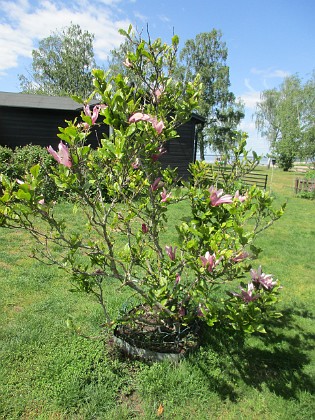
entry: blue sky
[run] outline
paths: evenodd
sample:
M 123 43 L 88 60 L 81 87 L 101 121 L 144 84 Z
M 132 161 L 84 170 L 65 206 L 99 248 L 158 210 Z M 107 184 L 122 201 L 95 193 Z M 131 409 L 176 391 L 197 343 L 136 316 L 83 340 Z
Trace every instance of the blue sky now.
M 315 9 L 315 0 L 309 0 L 145 0 L 109 0 L 89 1 L 85 0 L 73 1 L 46 0 L 42 1 L 20 0 L 0 0 L 0 91 L 19 92 L 18 74 L 27 74 L 27 70 L 30 66 L 32 49 L 36 48 L 38 41 L 54 32 L 67 26 L 72 22 L 77 24 L 95 35 L 94 49 L 96 61 L 100 65 L 106 62 L 109 51 L 119 45 L 121 40 L 117 30 L 122 27 L 126 28 L 131 23 L 140 30 L 148 24 L 152 38 L 161 37 L 166 43 L 170 40 L 174 31 L 180 38 L 180 45 L 184 45 L 186 40 L 194 37 L 201 32 L 208 32 L 215 28 L 221 30 L 229 51 L 228 64 L 230 68 L 231 90 L 244 101 L 246 108 L 246 116 L 241 128 L 249 133 L 249 147 L 260 153 L 266 153 L 268 149 L 267 142 L 260 138 L 255 130 L 252 115 L 262 90 L 279 86 L 285 76 L 297 73 L 304 79 L 308 79 L 315 68 L 315 27 L 314 23 Z

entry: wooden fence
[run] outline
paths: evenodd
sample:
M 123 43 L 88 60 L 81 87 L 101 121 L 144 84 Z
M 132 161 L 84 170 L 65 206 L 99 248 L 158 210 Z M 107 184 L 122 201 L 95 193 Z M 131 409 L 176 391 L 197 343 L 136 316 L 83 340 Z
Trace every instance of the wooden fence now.
M 295 193 L 306 192 L 311 192 L 315 191 L 315 180 L 313 179 L 304 179 L 296 178 L 295 181 Z
M 248 172 L 250 173 L 243 174 L 238 177 L 234 178 L 240 180 L 246 185 L 255 185 L 261 188 L 266 189 L 267 186 L 268 176 L 267 174 L 263 174 L 259 172 Z M 223 167 L 218 168 L 211 164 L 212 168 L 213 174 L 215 174 L 214 178 L 219 181 L 221 181 L 225 179 L 228 179 L 231 173 L 231 168 L 229 167 Z

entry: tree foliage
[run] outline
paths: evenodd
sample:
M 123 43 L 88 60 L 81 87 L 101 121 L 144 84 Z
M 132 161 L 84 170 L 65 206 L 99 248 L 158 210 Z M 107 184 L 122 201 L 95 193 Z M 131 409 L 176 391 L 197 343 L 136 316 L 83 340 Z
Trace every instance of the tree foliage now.
M 135 31 L 133 28 L 128 35 L 120 45 L 118 48 L 111 50 L 109 60 L 108 70 L 110 75 L 115 76 L 120 74 L 124 77 L 128 77 L 129 83 L 138 87 L 142 86 L 145 90 L 150 91 L 152 90 L 153 86 L 162 90 L 165 86 L 160 86 L 156 83 L 156 79 L 162 75 L 153 64 L 147 54 L 142 59 L 140 65 L 146 67 L 146 71 L 148 76 L 147 80 L 151 81 L 144 87 L 142 75 L 140 71 L 132 66 L 132 61 L 129 61 L 129 57 L 133 60 L 137 57 L 139 46 L 144 44 L 145 34 Z M 173 39 L 174 44 L 174 53 L 167 63 L 169 78 L 172 83 L 177 81 L 184 82 L 177 77 L 178 73 L 177 66 L 178 48 L 179 38 L 175 35 Z M 152 41 L 148 30 L 147 29 L 146 37 L 150 51 L 153 53 Z M 159 37 L 156 41 L 162 46 L 163 45 L 162 41 Z M 157 60 L 161 61 L 161 57 L 155 56 Z M 130 70 L 132 68 L 132 73 Z
M 40 41 L 38 48 L 32 51 L 33 60 L 29 78 L 23 75 L 19 75 L 20 85 L 23 93 L 45 94 L 55 96 L 77 95 L 87 97 L 93 89 L 92 76 L 91 71 L 95 66 L 93 46 L 94 35 L 81 29 L 79 25 L 72 24 L 61 32 L 56 32 Z
M 192 82 L 199 74 L 203 85 L 202 94 L 198 106 L 198 111 L 205 119 L 205 125 L 197 128 L 198 144 L 202 160 L 204 155 L 207 144 L 211 144 L 212 148 L 221 152 L 226 152 L 232 146 L 236 127 L 244 115 L 242 106 L 236 103 L 234 94 L 229 91 L 229 68 L 226 64 L 227 54 L 227 49 L 225 44 L 221 39 L 222 35 L 220 31 L 212 30 L 211 32 L 198 34 L 195 39 L 188 40 L 178 56 L 173 58 L 177 60 L 172 76 L 176 80 L 180 80 L 184 82 Z M 134 35 L 122 43 L 119 48 L 112 50 L 109 66 L 110 71 L 114 74 L 120 73 L 124 75 L 128 73 L 126 65 L 124 63 L 128 53 L 132 52 L 134 54 L 136 43 L 135 41 L 136 37 Z M 136 75 L 133 75 L 134 79 L 131 82 L 137 85 L 139 82 Z
M 228 52 L 225 42 L 222 41 L 222 33 L 214 28 L 211 32 L 201 33 L 193 39 L 188 40 L 180 54 L 181 64 L 179 74 L 187 80 L 192 81 L 199 73 L 203 86 L 203 90 L 199 105 L 198 111 L 206 120 L 205 126 L 198 131 L 198 141 L 201 159 L 204 159 L 204 153 L 207 145 L 211 145 L 212 148 L 221 152 L 226 152 L 232 145 L 236 127 L 244 116 L 242 104 L 236 103 L 234 94 L 229 89 L 230 84 L 229 73 L 229 68 L 226 63 Z
M 278 160 L 280 167 L 287 170 L 291 168 L 296 157 L 315 160 L 315 72 L 311 79 L 304 84 L 298 75 L 294 75 L 286 78 L 281 85 L 277 88 L 266 90 L 261 94 L 261 100 L 258 104 L 255 116 L 256 118 L 256 126 L 260 133 L 268 139 L 272 152 Z
M 114 75 L 120 74 L 124 76 L 132 77 L 128 71 L 128 69 L 124 63 L 129 52 L 135 52 L 135 47 L 134 43 L 135 39 L 135 32 L 131 33 L 129 38 L 125 38 L 123 42 L 116 48 L 110 51 L 109 62 L 108 68 L 111 74 Z
M 100 69 L 93 69 L 95 91 L 91 94 L 101 100 L 92 110 L 85 99 L 77 98 L 83 106 L 81 120 L 67 121 L 67 127 L 60 129 L 58 151 L 49 146 L 48 151 L 58 164 L 47 171 L 56 188 L 72 201 L 73 212 L 80 215 L 80 229 L 72 225 L 72 213 L 61 219 L 54 200 L 45 198 L 42 188 L 45 184 L 45 171 L 40 163 L 31 167 L 21 179 L 12 179 L 0 173 L 0 227 L 26 229 L 36 241 L 35 258 L 48 264 L 55 264 L 70 274 L 74 289 L 95 297 L 102 307 L 106 328 L 113 329 L 122 322 L 141 334 L 141 346 L 148 343 L 148 333 L 154 331 L 152 343 L 156 350 L 156 336 L 161 337 L 161 351 L 169 351 L 169 336 L 176 343 L 191 340 L 191 333 L 200 319 L 210 326 L 217 325 L 247 332 L 265 332 L 264 323 L 281 315 L 273 308 L 278 299 L 279 283 L 271 275 L 252 269 L 250 259 L 257 257 L 259 250 L 254 244 L 255 238 L 283 214 L 283 209 L 274 210 L 271 195 L 255 186 L 248 188 L 235 176 L 248 168 L 247 158 L 235 160 L 231 182 L 219 190 L 207 176 L 208 170 L 205 161 L 189 165 L 191 179 L 181 187 L 176 169 L 163 168 L 159 156 L 167 152 L 166 144 L 176 136 L 176 128 L 188 120 L 198 104 L 201 87 L 198 76 L 193 82 L 183 83 L 172 78 L 179 37 L 173 36 L 170 45 L 140 38 L 134 51 L 128 53 L 125 63 L 131 77 L 113 75 Z M 131 313 L 113 318 L 118 312 L 108 305 L 108 298 L 118 292 L 125 291 L 136 306 Z M 168 220 L 170 206 L 180 204 L 187 206 L 186 217 L 175 222 L 175 231 L 166 244 L 164 232 L 174 223 Z M 86 143 L 93 127 L 101 122 L 113 128 L 108 136 L 105 132 L 98 147 L 94 150 Z M 245 146 L 244 138 L 234 156 L 239 157 Z M 129 40 L 132 29 L 131 25 L 127 32 L 120 30 Z M 249 284 L 242 283 L 246 273 L 250 278 Z M 237 280 L 241 281 L 240 288 L 233 292 Z M 140 82 L 136 85 L 129 83 L 136 77 Z M 178 352 L 182 352 L 184 346 L 178 346 Z
M 303 89 L 304 93 L 303 103 L 304 105 L 303 110 L 302 133 L 302 157 L 315 161 L 315 71 L 314 71 L 311 78 L 305 84 Z

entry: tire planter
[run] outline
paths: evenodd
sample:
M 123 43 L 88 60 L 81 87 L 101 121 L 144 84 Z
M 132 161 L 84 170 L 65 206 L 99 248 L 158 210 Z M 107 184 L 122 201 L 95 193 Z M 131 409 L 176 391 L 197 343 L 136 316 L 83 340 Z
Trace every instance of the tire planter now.
M 159 322 L 152 317 L 152 312 L 147 317 L 148 322 L 138 320 L 144 316 L 138 317 L 133 315 L 140 309 L 137 307 L 130 311 L 125 320 L 122 324 L 118 324 L 114 330 L 113 341 L 116 347 L 123 353 L 129 357 L 146 361 L 157 362 L 166 361 L 177 362 L 184 358 L 191 352 L 199 347 L 199 337 L 198 335 L 199 327 L 197 323 L 191 326 L 176 324 Z M 144 307 L 139 308 L 145 311 Z M 153 320 L 158 322 L 152 322 Z
M 164 353 L 150 350 L 141 348 L 131 345 L 125 340 L 118 337 L 114 334 L 113 340 L 115 345 L 125 354 L 133 358 L 153 362 L 161 362 L 166 360 L 168 361 L 177 362 L 185 357 L 187 353 Z

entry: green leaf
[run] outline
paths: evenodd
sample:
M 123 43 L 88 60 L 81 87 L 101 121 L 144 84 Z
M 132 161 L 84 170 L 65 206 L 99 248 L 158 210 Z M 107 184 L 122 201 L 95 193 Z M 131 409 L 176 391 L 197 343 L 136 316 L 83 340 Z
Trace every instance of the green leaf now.
M 179 39 L 178 35 L 174 35 L 172 38 L 172 43 L 175 47 L 176 46 L 179 44 Z
M 79 104 L 84 104 L 84 102 L 82 98 L 78 96 L 74 95 L 71 95 L 71 99 L 72 99 L 76 102 L 81 103 Z
M 10 200 L 10 196 L 8 192 L 5 192 L 1 198 L 0 198 L 2 202 L 6 203 L 7 202 Z
M 18 198 L 22 200 L 30 201 L 31 197 L 31 194 L 28 192 L 22 191 L 24 190 L 19 189 L 16 195 L 17 197 Z
M 266 331 L 263 325 L 259 325 L 256 327 L 256 331 L 260 333 L 266 333 Z
M 118 32 L 123 36 L 128 37 L 128 33 L 123 29 L 119 29 Z
M 30 168 L 30 171 L 34 178 L 37 178 L 40 171 L 40 165 L 38 164 Z
M 115 156 L 115 146 L 110 140 L 106 139 L 101 139 L 102 148 L 99 150 L 104 156 L 109 157 Z

